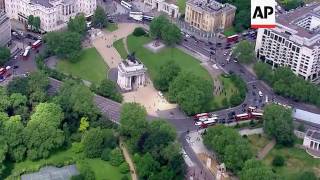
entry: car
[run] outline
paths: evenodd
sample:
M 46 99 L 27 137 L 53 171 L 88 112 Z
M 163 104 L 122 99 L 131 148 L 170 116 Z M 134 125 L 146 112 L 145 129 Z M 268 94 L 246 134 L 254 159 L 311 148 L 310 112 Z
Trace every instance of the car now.
M 221 66 L 225 66 L 224 62 L 223 64 L 222 62 Z
M 184 41 L 188 41 L 185 37 L 184 40 Z
M 210 54 L 213 55 L 216 53 L 214 51 L 210 51 Z
M 253 89 L 256 89 L 256 85 L 254 83 L 252 86 Z
M 215 48 L 214 47 L 210 47 L 210 50 L 215 50 Z
M 230 49 L 231 47 L 230 46 L 226 46 L 225 49 Z
M 256 94 L 253 90 L 252 92 L 252 95 L 255 96 L 256 96 Z
M 15 55 L 13 58 L 15 61 L 18 57 L 18 55 Z
M 160 91 L 158 91 L 158 94 L 160 98 L 163 98 L 163 93 Z
M 234 61 L 236 64 L 238 62 L 235 58 Z
M 259 91 L 258 93 L 261 98 L 263 95 L 263 93 L 259 90 Z
M 18 65 L 14 65 L 13 68 L 14 69 L 18 69 L 20 67 Z
M 209 41 L 208 44 L 212 46 L 213 44 L 213 43 Z
M 242 107 L 246 107 L 247 105 L 245 102 L 243 105 L 242 103 Z
M 190 38 L 191 36 L 190 35 L 186 33 L 185 36 L 186 38 Z

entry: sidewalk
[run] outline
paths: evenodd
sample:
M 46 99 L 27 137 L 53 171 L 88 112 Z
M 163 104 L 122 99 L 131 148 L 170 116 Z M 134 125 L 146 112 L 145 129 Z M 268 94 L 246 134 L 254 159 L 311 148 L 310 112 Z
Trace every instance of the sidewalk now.
M 267 154 L 272 150 L 276 143 L 276 142 L 275 140 L 271 140 L 273 141 L 269 141 L 271 142 L 265 146 L 260 152 L 258 152 L 257 158 L 260 160 L 264 159 Z
M 132 180 L 138 180 L 138 178 L 135 168 L 133 161 L 131 158 L 129 153 L 124 144 L 123 140 L 120 137 L 120 147 L 122 151 L 126 161 L 129 165 L 131 177 Z

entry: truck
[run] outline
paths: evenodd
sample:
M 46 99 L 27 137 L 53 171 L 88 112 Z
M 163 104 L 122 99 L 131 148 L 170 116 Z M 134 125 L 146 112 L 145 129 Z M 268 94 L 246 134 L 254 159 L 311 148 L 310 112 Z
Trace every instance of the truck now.
M 238 41 L 239 36 L 236 34 L 235 35 L 229 36 L 227 38 L 227 43 L 230 43 Z

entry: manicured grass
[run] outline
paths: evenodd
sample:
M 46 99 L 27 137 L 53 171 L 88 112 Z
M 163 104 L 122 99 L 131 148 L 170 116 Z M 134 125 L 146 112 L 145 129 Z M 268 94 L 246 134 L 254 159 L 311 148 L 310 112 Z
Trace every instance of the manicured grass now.
M 70 162 L 74 162 L 78 160 L 78 158 L 79 160 L 81 155 L 76 153 L 73 145 L 72 147 L 66 150 L 59 151 L 53 154 L 47 159 L 43 159 L 38 161 L 34 161 L 26 160 L 22 162 L 18 163 L 11 164 L 7 165 L 11 168 L 10 172 L 6 171 L 7 172 L 9 176 L 5 179 L 17 179 L 19 176 L 21 172 L 36 172 L 42 167 L 46 165 L 50 165 L 68 161 Z M 122 176 L 124 176 L 125 175 L 121 174 L 118 168 L 113 166 L 109 164 L 109 162 L 101 160 L 102 159 L 94 159 L 84 158 L 84 161 L 88 162 L 88 163 L 94 172 L 97 180 L 109 179 L 116 180 L 121 180 Z M 71 164 L 76 164 L 74 163 L 68 163 Z
M 165 63 L 172 60 L 176 62 L 180 66 L 182 70 L 187 71 L 206 79 L 212 81 L 210 76 L 208 72 L 201 66 L 199 61 L 193 57 L 176 48 L 163 48 L 159 53 L 154 53 L 147 49 L 143 47 L 146 44 L 152 40 L 148 37 L 137 37 L 130 35 L 127 39 L 128 48 L 130 52 L 135 52 L 137 57 L 141 60 L 148 69 L 150 75 L 153 80 L 158 76 L 159 67 Z
M 277 174 L 281 175 L 284 179 L 293 180 L 297 179 L 299 173 L 301 173 L 305 171 L 314 171 L 314 172 L 319 178 L 320 174 L 320 160 L 318 159 L 314 159 L 303 150 L 295 147 L 291 147 L 293 148 L 273 148 L 267 156 L 263 161 L 267 164 L 271 166 L 272 161 L 275 155 L 280 155 L 284 157 L 285 159 L 285 165 L 282 167 L 273 167 Z
M 115 48 L 123 59 L 126 59 L 127 55 L 128 55 L 124 46 L 123 39 L 120 39 L 116 41 L 113 43 L 114 48 Z
M 177 0 L 177 6 L 179 7 L 179 11 L 182 15 L 183 14 L 185 13 L 186 4 L 186 0 Z
M 67 74 L 71 74 L 72 75 L 91 82 L 94 83 L 99 84 L 102 80 L 106 78 L 108 66 L 107 65 L 102 58 L 95 48 L 90 48 L 82 51 L 80 54 L 79 60 L 75 63 L 70 62 L 66 60 L 60 60 L 57 65 L 57 70 Z
M 226 108 L 228 107 L 224 107 L 222 103 L 223 99 L 227 98 L 229 102 L 231 96 L 236 93 L 237 93 L 237 89 L 235 84 L 232 82 L 230 78 L 221 76 L 220 75 L 219 80 L 223 86 L 224 92 L 223 92 L 219 95 L 214 96 L 214 99 L 210 102 L 211 109 L 219 109 Z
M 265 135 L 260 135 L 260 136 L 256 134 L 254 135 L 249 135 L 247 138 L 254 153 L 256 154 L 267 145 L 270 141 Z
M 105 29 L 110 32 L 116 31 L 118 29 L 118 25 L 115 23 L 108 23 L 106 28 Z
M 229 28 L 224 31 L 224 35 L 226 36 L 230 36 L 236 34 L 235 28 L 233 26 Z

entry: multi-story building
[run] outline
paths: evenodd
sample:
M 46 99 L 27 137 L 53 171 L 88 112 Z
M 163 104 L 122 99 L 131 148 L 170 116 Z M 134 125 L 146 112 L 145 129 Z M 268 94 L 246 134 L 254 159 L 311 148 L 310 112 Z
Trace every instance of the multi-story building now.
M 40 28 L 45 31 L 52 31 L 60 29 L 66 26 L 69 19 L 75 16 L 80 13 L 84 13 L 86 17 L 92 16 L 97 5 L 95 0 L 7 0 L 5 6 L 7 15 L 11 19 L 15 19 L 25 23 L 27 23 L 28 17 L 30 15 L 36 16 L 40 17 L 41 23 Z
M 8 18 L 3 10 L 0 10 L 0 46 L 6 46 L 11 39 L 11 24 L 9 18 Z
M 5 10 L 5 0 L 0 0 L 0 10 Z
M 295 74 L 313 82 L 319 81 L 320 69 L 320 3 L 313 3 L 289 12 L 276 16 L 276 28 L 272 29 L 259 29 L 258 31 L 255 48 L 258 58 L 267 63 L 271 64 L 275 67 L 282 66 L 290 67 Z
M 151 6 L 152 9 L 156 9 L 158 12 L 162 12 L 165 13 L 170 16 L 174 18 L 178 18 L 179 16 L 179 8 L 176 4 L 175 6 L 175 1 L 169 0 L 144 0 L 144 3 L 147 5 Z
M 216 1 L 212 0 L 189 0 L 186 4 L 185 17 L 185 21 L 195 28 L 200 29 L 207 32 L 213 32 L 217 30 L 223 30 L 231 26 L 234 20 L 236 9 L 236 7 L 230 4 L 226 3 L 227 4 L 222 4 Z

